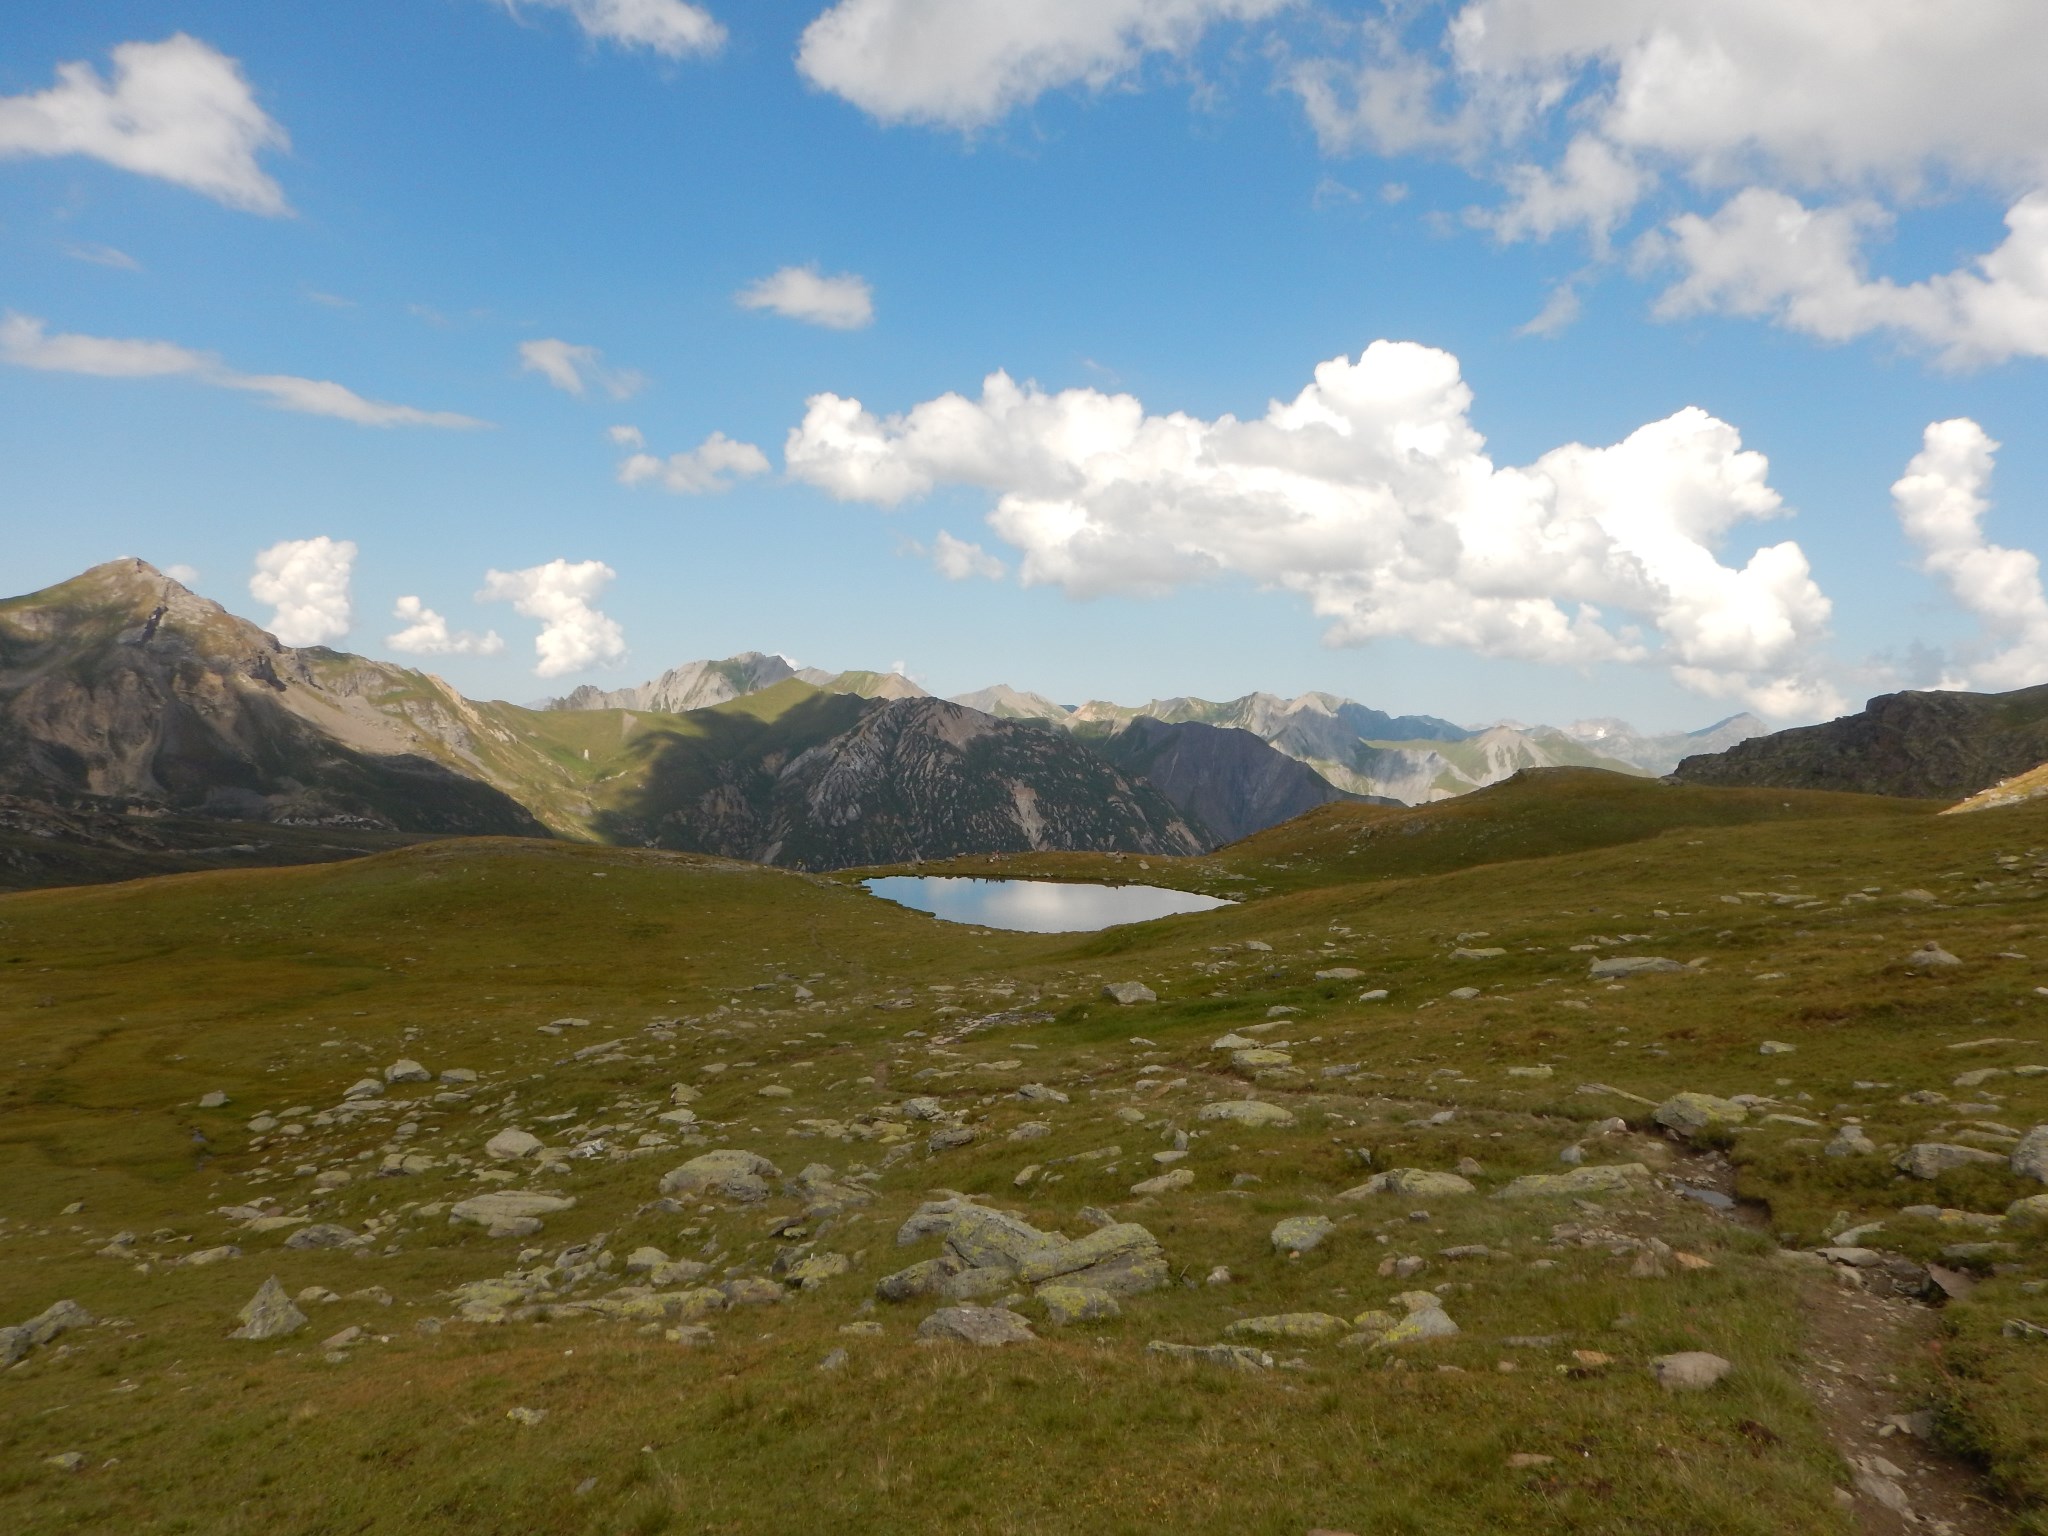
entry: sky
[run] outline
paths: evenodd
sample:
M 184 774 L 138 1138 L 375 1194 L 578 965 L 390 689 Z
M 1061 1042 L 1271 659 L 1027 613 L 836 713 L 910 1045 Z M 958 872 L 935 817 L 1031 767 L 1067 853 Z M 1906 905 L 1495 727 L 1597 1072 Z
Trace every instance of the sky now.
M 245 0 L 0 1 L 0 592 L 30 592 L 118 556 L 142 556 L 280 636 L 429 668 L 473 696 L 529 700 L 755 648 L 830 668 L 898 669 L 946 695 L 1003 681 L 1066 701 L 1321 690 L 1471 724 L 1621 716 L 1646 729 L 1692 729 L 1747 708 L 1778 725 L 1829 717 L 1897 687 L 2013 688 L 2048 681 L 2048 441 L 2047 8 L 2032 0 L 747 0 L 365 0 L 319 8 Z

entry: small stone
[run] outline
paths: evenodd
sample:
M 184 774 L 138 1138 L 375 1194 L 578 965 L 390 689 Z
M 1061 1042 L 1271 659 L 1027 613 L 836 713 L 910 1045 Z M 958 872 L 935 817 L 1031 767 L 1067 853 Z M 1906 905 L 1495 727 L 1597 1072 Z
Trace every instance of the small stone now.
M 1928 971 L 1959 967 L 1963 961 L 1936 943 L 1928 942 L 1907 956 L 1904 962 L 1909 969 Z
M 45 1458 L 46 1464 L 65 1472 L 75 1473 L 83 1469 L 88 1459 L 81 1453 L 72 1451 L 57 1454 Z
M 1230 1369 L 1248 1371 L 1273 1369 L 1274 1361 L 1271 1353 L 1248 1346 L 1220 1344 L 1203 1346 L 1154 1341 L 1145 1346 L 1148 1353 L 1183 1362 L 1215 1365 Z
M 1272 1339 L 1295 1342 L 1317 1342 L 1348 1330 L 1351 1326 L 1345 1318 L 1317 1312 L 1302 1312 L 1244 1318 L 1230 1324 L 1225 1331 L 1230 1338 Z
M 1686 973 L 1690 968 L 1683 964 L 1663 957 L 1615 956 L 1592 961 L 1589 968 L 1589 978 L 1595 980 L 1613 980 L 1648 974 Z
M 937 1131 L 927 1139 L 926 1146 L 928 1153 L 935 1154 L 969 1145 L 978 1139 L 978 1132 L 971 1126 L 951 1126 Z
M 1520 1470 L 1555 1465 L 1556 1458 L 1548 1455 L 1532 1453 L 1512 1453 L 1507 1458 L 1507 1467 Z
M 993 1347 L 1036 1340 L 1027 1319 L 1003 1307 L 958 1306 L 939 1309 L 919 1324 L 918 1336 L 921 1341 L 945 1341 L 962 1342 L 982 1347 Z
M 1224 1266 L 1219 1265 L 1212 1268 L 1206 1277 L 1205 1284 L 1212 1287 L 1229 1286 L 1234 1280 L 1230 1270 Z M 2037 1197 L 2047 1202 L 2048 1197 Z
M 1122 1006 L 1153 1003 L 1157 1001 L 1157 994 L 1142 983 L 1134 981 L 1107 983 L 1102 990 L 1102 996 Z
M 1657 1106 L 1652 1115 L 1654 1122 L 1685 1136 L 1692 1136 L 1706 1129 L 1741 1124 L 1748 1118 L 1748 1108 L 1735 1101 L 1697 1092 L 1681 1092 Z
M 383 1069 L 386 1083 L 414 1083 L 431 1081 L 433 1075 L 418 1062 L 402 1058 Z
M 222 1108 L 230 1102 L 228 1097 L 223 1091 L 213 1090 L 202 1095 L 197 1102 L 197 1107 L 206 1110 Z
M 2016 1175 L 2048 1184 L 2048 1122 L 2034 1126 L 2024 1135 L 2010 1153 L 2010 1169 Z
M 1732 1363 L 1723 1357 L 1703 1351 L 1686 1351 L 1654 1358 L 1648 1366 L 1661 1386 L 1668 1392 L 1695 1392 L 1708 1390 L 1726 1377 L 1733 1369 Z
M 1795 1045 L 1781 1041 L 1767 1040 L 1759 1045 L 1759 1054 L 1766 1056 L 1776 1056 L 1795 1053 L 1797 1048 Z
M 817 1369 L 824 1372 L 833 1372 L 843 1369 L 849 1361 L 848 1351 L 842 1347 L 834 1347 L 819 1362 Z
M 1292 1126 L 1295 1122 L 1293 1114 L 1280 1106 L 1259 1101 L 1246 1099 L 1218 1101 L 1203 1105 L 1198 1112 L 1198 1118 L 1204 1121 L 1227 1121 L 1249 1128 L 1267 1127 L 1280 1128 Z
M 756 1096 L 766 1098 L 788 1098 L 793 1096 L 794 1090 L 785 1085 L 775 1084 L 769 1084 L 756 1090 Z
M 1042 1084 L 1033 1083 L 1021 1086 L 1012 1095 L 1014 1099 L 1030 1103 L 1052 1103 L 1065 1104 L 1071 1102 L 1068 1094 Z
M 1495 1194 L 1496 1199 L 1513 1199 L 1637 1192 L 1651 1186 L 1654 1181 L 1648 1166 L 1640 1163 L 1580 1167 L 1564 1174 L 1528 1175 L 1514 1180 Z
M 1461 1175 L 1432 1170 L 1401 1168 L 1374 1175 L 1363 1184 L 1342 1192 L 1336 1198 L 1349 1201 L 1380 1195 L 1390 1195 L 1406 1198 L 1438 1198 L 1476 1193 L 1475 1186 Z
M 344 1101 L 358 1101 L 382 1097 L 386 1092 L 384 1082 L 373 1078 L 364 1078 L 352 1085 L 343 1092 Z
M 575 1198 L 531 1191 L 496 1191 L 466 1198 L 450 1206 L 450 1222 L 470 1222 L 490 1228 L 530 1221 L 571 1209 L 576 1205 Z M 527 1235 L 540 1229 L 537 1224 L 527 1232 L 506 1235 Z
M 1166 1172 L 1130 1185 L 1130 1193 L 1137 1196 L 1148 1196 L 1165 1194 L 1192 1186 L 1196 1181 L 1196 1176 L 1192 1170 L 1184 1168 L 1174 1168 Z
M 523 1406 L 517 1406 L 508 1410 L 506 1414 L 507 1419 L 523 1427 L 537 1427 L 545 1421 L 549 1410 Z
M 508 1128 L 498 1132 L 487 1141 L 484 1148 L 486 1155 L 495 1160 L 510 1161 L 528 1157 L 540 1150 L 543 1144 L 539 1138 L 521 1129 Z
M 294 1250 L 310 1250 L 346 1247 L 360 1241 L 358 1235 L 348 1227 L 329 1223 L 322 1223 L 305 1226 L 294 1231 L 285 1241 L 284 1247 Z

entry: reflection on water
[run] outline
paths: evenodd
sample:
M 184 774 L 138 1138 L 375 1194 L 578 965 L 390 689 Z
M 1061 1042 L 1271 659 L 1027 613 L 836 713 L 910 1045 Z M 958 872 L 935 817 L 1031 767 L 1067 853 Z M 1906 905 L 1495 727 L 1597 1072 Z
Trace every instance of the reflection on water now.
M 928 912 L 946 921 L 1028 932 L 1081 932 L 1216 908 L 1232 904 L 1217 897 L 1145 885 L 1114 886 L 1031 880 L 942 877 L 883 877 L 862 882 L 871 893 L 906 907 Z

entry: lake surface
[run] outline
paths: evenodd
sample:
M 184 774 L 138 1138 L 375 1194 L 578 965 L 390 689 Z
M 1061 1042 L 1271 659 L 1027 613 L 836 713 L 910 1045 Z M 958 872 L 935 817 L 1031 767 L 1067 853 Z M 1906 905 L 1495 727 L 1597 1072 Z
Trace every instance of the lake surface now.
M 1221 898 L 1147 885 L 1116 886 L 1033 880 L 898 876 L 872 879 L 862 882 L 869 891 L 886 900 L 932 914 L 945 921 L 1018 931 L 1041 932 L 1081 932 L 1232 905 Z

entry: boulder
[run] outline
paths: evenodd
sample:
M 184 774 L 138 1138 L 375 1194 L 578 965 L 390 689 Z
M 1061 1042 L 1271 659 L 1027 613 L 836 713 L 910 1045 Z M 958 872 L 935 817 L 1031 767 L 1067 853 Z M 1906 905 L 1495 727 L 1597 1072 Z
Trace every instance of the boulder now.
M 543 1144 L 539 1138 L 526 1131 L 515 1128 L 505 1128 L 490 1138 L 484 1148 L 486 1155 L 495 1160 L 504 1161 L 516 1160 L 528 1157 L 540 1150 Z
M 1156 1238 L 1142 1225 L 1118 1222 L 1073 1241 L 1055 1241 L 1054 1245 L 1034 1251 L 1023 1259 L 1016 1272 L 1023 1283 L 1035 1286 L 1055 1280 L 1124 1295 L 1157 1289 L 1168 1283 L 1169 1272 L 1163 1251 Z
M 1102 990 L 1102 996 L 1122 1006 L 1153 1003 L 1157 1001 L 1157 994 L 1142 983 L 1134 981 L 1107 983 Z
M 1474 1194 L 1476 1188 L 1468 1179 L 1453 1173 L 1402 1167 L 1375 1175 L 1363 1184 L 1342 1192 L 1336 1198 L 1343 1200 L 1355 1200 L 1383 1194 L 1409 1198 L 1435 1198 Z
M 289 1336 L 307 1326 L 307 1318 L 292 1302 L 275 1276 L 267 1279 L 252 1299 L 238 1312 L 240 1326 L 230 1333 L 229 1338 L 261 1342 Z
M 991 1347 L 1036 1340 L 1026 1318 L 1005 1308 L 996 1307 L 958 1306 L 938 1309 L 919 1324 L 918 1336 L 921 1341 L 944 1341 L 961 1342 L 983 1347 Z
M 1957 967 L 1964 962 L 1935 942 L 1927 942 L 1907 956 L 1904 962 L 1908 968 L 1923 971 L 1933 971 Z
M 945 1295 L 948 1282 L 960 1273 L 963 1267 L 959 1260 L 948 1254 L 936 1258 L 924 1260 L 881 1278 L 876 1284 L 875 1293 L 879 1299 L 891 1302 L 903 1302 L 936 1298 Z
M 2038 1224 L 2048 1225 L 2048 1194 L 2025 1197 L 2012 1203 L 2005 1212 L 2005 1219 L 2009 1222 L 2021 1225 Z
M 1690 967 L 1664 957 L 1628 956 L 1613 956 L 1592 961 L 1589 968 L 1589 978 L 1595 980 L 1613 980 L 1648 974 L 1685 973 Z
M 1726 1377 L 1733 1369 L 1732 1363 L 1724 1358 L 1704 1351 L 1687 1351 L 1654 1358 L 1648 1367 L 1661 1385 L 1667 1392 L 1696 1392 L 1708 1390 Z
M 1204 1121 L 1225 1121 L 1249 1128 L 1269 1127 L 1280 1128 L 1292 1126 L 1296 1120 L 1291 1112 L 1277 1105 L 1247 1099 L 1217 1101 L 1203 1105 L 1198 1112 L 1198 1118 Z
M 1165 1194 L 1192 1186 L 1197 1179 L 1193 1171 L 1185 1168 L 1176 1168 L 1130 1185 L 1130 1194 L 1137 1196 L 1149 1196 Z
M 413 1060 L 402 1058 L 384 1068 L 384 1078 L 387 1083 L 416 1083 L 432 1081 L 432 1075 L 425 1067 Z
M 852 1266 L 850 1258 L 844 1254 L 833 1252 L 809 1254 L 788 1266 L 783 1275 L 785 1281 L 804 1290 L 815 1290 L 831 1280 L 849 1273 Z
M 450 1207 L 450 1222 L 463 1221 L 494 1228 L 509 1223 L 540 1218 L 571 1209 L 576 1205 L 576 1198 L 531 1191 L 495 1191 L 463 1199 Z
M 1292 1065 L 1292 1057 L 1286 1051 L 1265 1047 L 1253 1047 L 1234 1051 L 1231 1057 L 1233 1067 L 1247 1073 L 1254 1073 L 1263 1069 L 1285 1067 Z
M 1654 1122 L 1685 1136 L 1691 1136 L 1710 1128 L 1742 1124 L 1748 1117 L 1747 1107 L 1735 1101 L 1697 1092 L 1681 1092 L 1658 1105 L 1652 1115 Z
M 1070 1102 L 1070 1096 L 1064 1092 L 1042 1084 L 1033 1083 L 1020 1086 L 1010 1097 L 1028 1103 L 1053 1103 L 1064 1104 Z
M 769 1178 L 780 1177 L 779 1169 L 764 1157 L 738 1149 L 721 1149 L 700 1155 L 670 1171 L 660 1180 L 659 1191 L 662 1195 L 697 1194 L 726 1199 L 739 1203 L 756 1203 L 766 1200 L 770 1193 Z
M 383 1097 L 386 1087 L 382 1081 L 372 1078 L 364 1078 L 353 1084 L 343 1092 L 344 1101 L 359 1101 Z
M 0 1358 L 0 1364 L 9 1364 L 27 1353 L 30 1348 L 48 1344 L 63 1333 L 72 1329 L 94 1325 L 95 1319 L 87 1310 L 70 1300 L 60 1300 L 17 1328 L 0 1330 L 0 1334 L 13 1335 L 12 1344 L 0 1340 Z
M 1837 1129 L 1834 1139 L 1824 1148 L 1824 1155 L 1832 1157 L 1871 1155 L 1877 1151 L 1876 1144 L 1864 1133 L 1860 1124 L 1844 1124 Z
M 970 1205 L 954 1214 L 946 1229 L 946 1249 L 968 1268 L 998 1268 L 1010 1273 L 1020 1270 L 1027 1258 L 1063 1241 L 1058 1235 L 1043 1232 L 1011 1213 Z
M 1493 1198 L 1511 1199 L 1639 1192 L 1653 1186 L 1653 1177 L 1648 1167 L 1640 1163 L 1581 1167 L 1562 1174 L 1527 1175 L 1514 1180 L 1497 1192 Z
M 1249 1371 L 1273 1369 L 1274 1361 L 1271 1353 L 1248 1346 L 1223 1344 L 1193 1346 L 1154 1340 L 1146 1346 L 1147 1353 L 1182 1362 L 1215 1365 L 1230 1369 Z
M 1335 1223 L 1326 1217 L 1318 1215 L 1285 1218 L 1276 1224 L 1270 1233 L 1270 1242 L 1276 1252 L 1291 1255 L 1309 1252 L 1321 1246 L 1336 1230 Z
M 2035 1126 L 2024 1135 L 2010 1153 L 2010 1167 L 2013 1174 L 2048 1184 L 2048 1123 Z
M 2009 1161 L 2000 1154 L 1966 1146 L 1938 1143 L 1919 1143 L 1908 1147 L 1894 1159 L 1894 1167 L 1912 1177 L 1930 1180 L 1949 1170 L 1973 1164 L 1994 1166 Z
M 978 1132 L 971 1126 L 960 1125 L 943 1128 L 935 1132 L 927 1139 L 926 1146 L 928 1153 L 935 1154 L 969 1145 L 978 1139 Z
M 1406 1316 L 1379 1332 L 1374 1348 L 1386 1347 L 1456 1336 L 1461 1330 L 1443 1309 L 1441 1299 L 1431 1292 L 1416 1291 L 1401 1294 L 1397 1299 L 1406 1311 Z
M 1045 1310 L 1046 1321 L 1053 1326 L 1069 1326 L 1074 1324 L 1113 1319 L 1121 1315 L 1120 1306 L 1113 1295 L 1097 1288 L 1054 1283 L 1040 1287 L 1034 1295 Z

